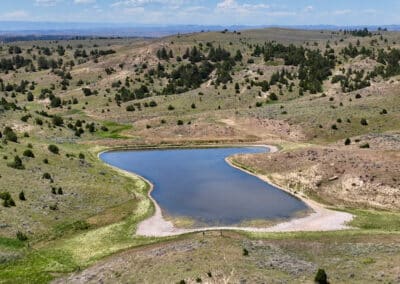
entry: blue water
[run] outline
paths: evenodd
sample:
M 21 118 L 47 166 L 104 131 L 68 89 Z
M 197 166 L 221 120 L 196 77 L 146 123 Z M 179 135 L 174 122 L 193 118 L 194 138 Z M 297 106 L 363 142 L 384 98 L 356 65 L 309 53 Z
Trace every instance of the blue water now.
M 230 166 L 226 163 L 225 158 L 238 153 L 259 153 L 267 151 L 262 147 L 241 147 L 237 148 L 178 149 L 160 150 L 116 151 L 103 153 L 100 157 L 104 162 L 121 169 L 135 173 L 147 179 L 153 183 L 154 189 L 151 194 L 160 206 L 164 212 L 174 217 L 188 217 L 211 226 L 218 225 L 231 225 L 238 224 L 244 221 L 266 219 L 288 218 L 300 211 L 308 209 L 304 203 L 291 195 L 272 186 L 251 175 Z

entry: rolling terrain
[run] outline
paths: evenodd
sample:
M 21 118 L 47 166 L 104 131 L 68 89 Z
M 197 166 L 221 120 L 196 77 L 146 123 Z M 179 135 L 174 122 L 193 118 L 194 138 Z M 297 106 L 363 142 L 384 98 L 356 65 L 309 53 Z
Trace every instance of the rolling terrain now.
M 208 282 L 212 283 L 311 282 L 319 268 L 325 269 L 332 283 L 400 282 L 399 235 L 400 223 L 400 33 L 380 30 L 320 31 L 270 28 L 257 30 L 208 32 L 170 36 L 158 39 L 136 38 L 99 38 L 14 42 L 0 45 L 0 283 L 75 283 L 86 282 L 181 283 Z M 138 223 L 155 213 L 148 195 L 149 185 L 139 178 L 108 167 L 98 159 L 98 153 L 109 149 L 181 146 L 190 147 L 209 145 L 243 145 L 266 144 L 279 146 L 279 153 L 233 156 L 232 163 L 252 172 L 263 175 L 276 184 L 297 194 L 301 194 L 333 209 L 353 213 L 352 229 L 338 232 L 288 233 L 247 233 L 234 231 L 197 233 L 165 238 L 135 236 Z

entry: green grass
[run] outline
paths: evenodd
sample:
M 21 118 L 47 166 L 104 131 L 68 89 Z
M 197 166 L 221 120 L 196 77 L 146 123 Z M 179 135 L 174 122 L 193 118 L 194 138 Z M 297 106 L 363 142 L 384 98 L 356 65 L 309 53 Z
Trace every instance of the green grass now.
M 368 210 L 354 209 L 352 210 L 348 210 L 348 212 L 354 214 L 355 218 L 351 221 L 349 225 L 362 229 L 367 230 L 379 230 L 391 232 L 394 231 L 400 231 L 400 213 L 396 213 L 384 211 Z
M 24 243 L 16 239 L 7 238 L 3 237 L 0 237 L 0 248 L 13 249 L 20 249 L 24 247 Z
M 96 133 L 99 137 L 103 138 L 116 139 L 125 139 L 130 137 L 123 135 L 120 134 L 124 131 L 126 131 L 132 129 L 132 126 L 130 125 L 119 124 L 115 122 L 104 122 L 106 123 L 102 124 L 108 128 L 108 131 L 101 131 L 101 130 Z
M 87 266 L 104 257 L 122 250 L 165 240 L 169 238 L 150 238 L 134 236 L 137 224 L 142 220 L 153 214 L 154 207 L 151 201 L 145 197 L 149 188 L 148 184 L 139 178 L 135 179 L 136 187 L 131 189 L 142 197 L 136 211 L 123 221 L 113 224 L 84 232 L 78 232 L 83 226 L 76 226 L 76 223 L 58 226 L 58 233 L 69 232 L 74 229 L 79 233 L 52 241 L 37 244 L 39 248 L 26 251 L 23 257 L 14 261 L 0 265 L 0 283 L 45 283 L 51 281 L 58 273 L 67 273 L 79 270 Z M 9 247 L 20 248 L 24 246 L 21 242 L 9 239 L 1 238 L 0 244 Z

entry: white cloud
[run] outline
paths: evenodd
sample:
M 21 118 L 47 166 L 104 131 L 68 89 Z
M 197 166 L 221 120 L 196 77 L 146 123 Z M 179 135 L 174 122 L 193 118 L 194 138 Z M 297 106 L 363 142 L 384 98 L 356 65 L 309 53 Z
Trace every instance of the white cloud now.
M 239 7 L 238 3 L 234 0 L 225 0 L 217 4 L 217 8 L 220 9 L 235 9 Z
M 351 13 L 352 11 L 348 9 L 344 9 L 346 10 L 337 10 L 332 13 L 335 15 L 347 15 Z
M 260 12 L 263 10 L 266 10 L 270 8 L 270 6 L 266 4 L 260 3 L 251 4 L 249 3 L 239 4 L 237 1 L 233 0 L 224 0 L 221 2 L 217 3 L 216 10 L 224 12 L 225 11 L 240 13 L 245 14 L 243 13 Z
M 1 15 L 0 16 L 2 20 L 18 20 L 25 19 L 29 17 L 29 13 L 27 11 L 21 10 L 16 10 L 18 11 L 13 11 L 5 13 Z
M 60 0 L 35 0 L 35 4 L 38 6 L 49 7 L 55 6 L 59 1 L 60 3 Z
M 151 4 L 156 4 L 174 6 L 179 6 L 185 2 L 185 0 L 118 0 L 111 4 L 112 7 L 129 6 L 143 6 Z
M 304 12 L 310 12 L 314 11 L 314 7 L 310 5 L 304 8 Z
M 266 15 L 272 17 L 283 17 L 294 16 L 298 14 L 296 12 L 288 11 L 270 11 L 272 12 L 267 12 Z
M 96 0 L 74 0 L 74 3 L 77 4 L 91 4 L 96 2 Z
M 122 10 L 125 15 L 133 15 L 142 14 L 144 12 L 144 8 L 142 7 L 127 7 L 129 8 L 125 8 Z

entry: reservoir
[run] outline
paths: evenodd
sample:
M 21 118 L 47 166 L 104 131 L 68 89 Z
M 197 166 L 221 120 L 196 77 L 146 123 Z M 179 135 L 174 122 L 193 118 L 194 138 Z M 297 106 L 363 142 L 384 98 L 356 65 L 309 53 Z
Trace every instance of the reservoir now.
M 100 157 L 105 163 L 139 175 L 150 181 L 154 186 L 151 195 L 161 208 L 164 214 L 177 218 L 182 217 L 189 218 L 200 224 L 210 226 L 230 226 L 253 220 L 273 220 L 290 218 L 308 209 L 307 205 L 295 197 L 263 181 L 256 177 L 231 166 L 224 159 L 235 154 L 261 153 L 269 150 L 263 147 L 230 147 L 228 148 L 182 149 L 150 150 L 114 151 L 102 153 Z

